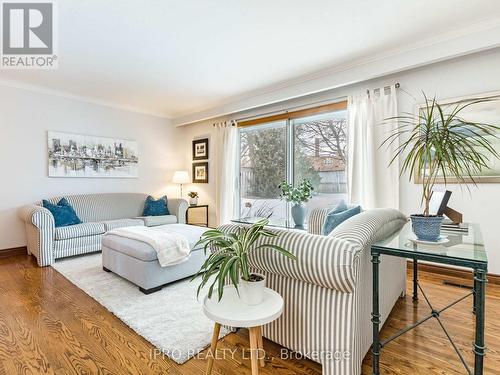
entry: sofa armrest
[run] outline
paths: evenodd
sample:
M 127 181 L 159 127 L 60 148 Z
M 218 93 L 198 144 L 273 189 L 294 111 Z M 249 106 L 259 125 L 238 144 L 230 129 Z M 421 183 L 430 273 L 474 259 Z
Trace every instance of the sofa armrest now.
M 294 260 L 288 258 L 273 250 L 267 249 L 262 249 L 250 252 L 249 259 L 249 265 L 256 270 L 299 280 L 315 285 L 348 293 L 354 290 L 359 255 L 358 246 L 348 241 L 332 237 L 313 235 L 296 231 L 279 230 L 268 228 L 279 235 L 273 238 L 261 238 L 254 244 L 254 248 L 264 243 L 281 246 L 295 255 L 298 259 Z M 226 233 L 235 233 L 240 225 L 229 224 L 223 226 L 219 229 Z
M 331 208 L 317 208 L 313 210 L 312 210 L 309 217 L 308 224 L 308 231 L 310 234 L 314 234 L 321 235 L 322 233 L 322 229 L 325 222 L 327 216 Z
M 18 212 L 19 217 L 24 221 L 26 230 L 28 252 L 34 255 L 37 259 L 37 261 L 40 266 L 46 266 L 52 264 L 54 259 L 54 252 L 55 225 L 53 216 L 50 211 L 41 206 L 33 205 L 28 205 L 20 208 Z
M 407 223 L 408 219 L 405 215 L 396 209 L 388 208 L 380 208 L 365 211 L 348 219 L 336 227 L 329 235 L 338 238 L 343 239 L 363 247 L 368 245 L 385 239 L 401 229 Z
M 168 199 L 168 209 L 171 215 L 175 215 L 177 218 L 177 222 L 183 224 L 187 223 L 186 222 L 186 213 L 188 206 L 189 206 L 187 201 L 183 199 L 177 198 L 173 198 L 175 199 Z
M 52 213 L 47 209 L 41 206 L 35 205 L 27 205 L 22 207 L 18 211 L 18 216 L 27 224 L 31 224 L 40 229 L 55 228 L 54 219 Z

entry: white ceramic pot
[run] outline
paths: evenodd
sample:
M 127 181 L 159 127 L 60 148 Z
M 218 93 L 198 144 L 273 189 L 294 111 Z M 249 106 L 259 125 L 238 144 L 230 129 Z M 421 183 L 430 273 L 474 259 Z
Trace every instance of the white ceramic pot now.
M 264 296 L 265 281 L 265 276 L 261 274 L 253 273 L 253 274 L 261 276 L 263 279 L 255 282 L 247 281 L 241 279 L 238 288 L 240 297 L 243 302 L 248 305 L 256 305 L 260 304 L 263 300 Z
M 198 198 L 196 197 L 194 198 L 190 198 L 189 201 L 190 205 L 194 205 L 193 206 L 198 204 Z

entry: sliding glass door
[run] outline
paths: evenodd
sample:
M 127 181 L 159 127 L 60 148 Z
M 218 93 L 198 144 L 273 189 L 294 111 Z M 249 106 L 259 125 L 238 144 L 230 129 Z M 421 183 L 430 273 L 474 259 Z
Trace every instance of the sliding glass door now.
M 287 138 L 288 130 L 286 121 L 279 121 L 240 129 L 240 218 L 263 217 L 279 220 L 287 220 L 287 208 L 285 203 L 279 199 L 280 191 L 278 187 L 282 181 L 287 179 Z
M 337 110 L 301 116 L 294 113 L 287 118 L 272 122 L 261 121 L 257 125 L 240 127 L 240 184 L 239 188 L 240 206 L 240 218 L 250 218 L 265 217 L 277 222 L 284 222 L 290 219 L 289 205 L 279 199 L 280 194 L 279 185 L 284 180 L 295 184 L 305 178 L 312 182 L 314 189 L 313 197 L 306 205 L 310 213 L 311 209 L 332 206 L 347 196 L 346 158 L 347 154 L 347 109 Z
M 309 212 L 315 208 L 320 208 L 335 205 L 342 199 L 347 199 L 347 176 L 346 172 L 347 156 L 347 111 L 336 111 L 318 115 L 290 120 L 290 124 L 293 131 L 294 150 L 293 155 L 293 182 L 297 183 L 304 178 L 312 182 L 314 189 L 313 198 L 305 204 Z

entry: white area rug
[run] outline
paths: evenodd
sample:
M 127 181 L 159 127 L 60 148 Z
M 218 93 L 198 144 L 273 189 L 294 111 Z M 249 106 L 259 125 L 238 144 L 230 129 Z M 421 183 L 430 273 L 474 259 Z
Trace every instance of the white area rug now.
M 189 279 L 170 284 L 160 291 L 147 295 L 139 291 L 137 286 L 114 274 L 102 270 L 101 253 L 83 256 L 56 261 L 53 267 L 59 272 L 115 315 L 136 332 L 180 365 L 210 345 L 213 328 L 213 322 L 206 318 L 202 310 L 202 293 L 199 302 L 196 297 L 197 281 L 190 283 Z M 222 328 L 220 337 L 227 335 L 228 331 Z

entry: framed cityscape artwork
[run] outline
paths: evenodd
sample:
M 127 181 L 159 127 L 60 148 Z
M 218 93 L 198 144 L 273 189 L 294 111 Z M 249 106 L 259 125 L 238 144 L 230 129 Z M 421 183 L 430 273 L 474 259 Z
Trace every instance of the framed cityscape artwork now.
M 136 141 L 121 139 L 52 131 L 48 131 L 48 173 L 49 177 L 73 177 L 96 178 L 138 178 L 138 145 Z
M 192 169 L 193 183 L 208 183 L 208 162 L 201 162 L 197 163 L 193 163 Z
M 209 158 L 209 142 L 208 138 L 204 139 L 193 140 L 192 145 L 192 159 L 195 160 L 205 160 Z

